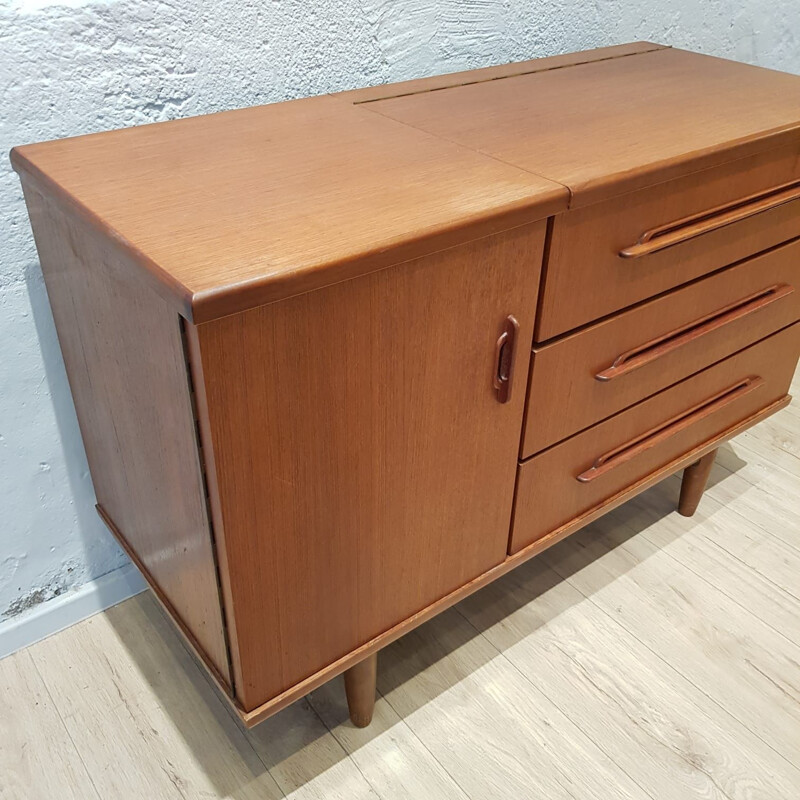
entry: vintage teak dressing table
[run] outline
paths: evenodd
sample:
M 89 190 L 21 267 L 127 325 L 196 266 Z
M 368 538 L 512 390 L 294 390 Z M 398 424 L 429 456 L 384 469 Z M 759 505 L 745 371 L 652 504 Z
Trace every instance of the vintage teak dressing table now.
M 679 511 L 694 513 L 719 444 L 784 406 L 800 345 L 800 78 L 645 42 L 22 147 L 11 152 L 25 195 L 102 516 L 247 725 L 254 724 L 343 671 L 353 721 L 361 726 L 371 719 L 379 648 L 664 477 L 684 469 Z

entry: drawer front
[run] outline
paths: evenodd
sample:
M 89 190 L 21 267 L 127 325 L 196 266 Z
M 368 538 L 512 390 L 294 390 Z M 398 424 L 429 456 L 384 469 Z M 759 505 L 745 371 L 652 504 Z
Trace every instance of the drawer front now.
M 525 458 L 642 400 L 800 319 L 800 240 L 794 241 L 573 334 L 548 345 L 534 348 L 522 452 Z
M 555 217 L 535 341 L 543 341 L 747 257 L 800 234 L 800 145 L 763 153 L 582 208 L 574 209 Z
M 555 446 L 520 465 L 510 551 L 514 553 L 554 530 L 609 500 L 615 495 L 787 394 L 800 350 L 800 327 L 800 323 L 789 327 L 653 397 Z

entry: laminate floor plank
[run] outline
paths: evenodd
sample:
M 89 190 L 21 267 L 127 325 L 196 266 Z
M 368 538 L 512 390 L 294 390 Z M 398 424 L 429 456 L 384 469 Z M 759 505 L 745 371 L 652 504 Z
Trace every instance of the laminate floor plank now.
M 26 800 L 30 798 L 58 798 L 62 800 L 100 800 L 82 760 L 32 660 L 28 649 L 14 654 L 0 661 L 0 800 Z
M 539 691 L 455 609 L 450 609 L 383 650 L 377 686 L 386 700 L 473 800 L 504 797 L 590 800 L 655 797 L 642 789 L 548 699 L 546 685 Z
M 309 697 L 310 702 L 332 734 L 357 765 L 372 786 L 381 796 L 409 800 L 468 800 L 468 796 L 382 696 L 378 696 L 372 722 L 368 728 L 357 728 L 350 723 L 342 678 L 340 677 L 315 690 Z M 379 671 L 382 667 L 382 655 L 379 661 Z
M 685 569 L 680 563 L 625 525 L 624 518 L 613 512 L 543 554 L 543 560 L 563 578 L 609 614 L 612 618 L 791 763 L 800 765 L 798 745 L 800 730 L 800 648 L 704 579 Z
M 666 517 L 667 506 L 672 496 L 678 496 L 680 481 L 676 478 L 661 485 L 651 495 L 636 498 L 631 505 L 632 518 L 648 522 L 647 537 L 657 545 L 667 537 L 662 535 L 671 524 L 677 523 L 676 529 L 694 535 L 689 538 L 704 537 L 741 562 L 742 566 L 750 569 L 800 602 L 800 551 L 780 537 L 776 537 L 762 519 L 750 519 L 743 515 L 741 506 L 733 507 L 721 500 L 713 489 L 701 501 L 700 507 L 691 519 L 674 514 L 660 528 L 655 525 Z M 738 582 L 732 577 L 726 582 L 734 591 Z M 798 495 L 800 499 L 800 480 L 798 480 Z M 724 581 L 724 573 L 720 573 L 719 580 Z
M 795 372 L 792 382 L 790 386 L 790 394 L 795 395 L 800 394 L 800 365 L 799 365 Z
M 775 417 L 781 417 L 783 424 L 778 425 L 771 419 L 764 420 L 757 426 L 760 430 L 749 429 L 740 434 L 737 438 L 738 443 L 760 459 L 767 461 L 771 465 L 779 466 L 791 475 L 797 474 L 800 469 L 800 453 L 796 452 L 796 434 L 790 435 L 794 428 L 786 424 L 788 415 L 783 415 L 779 413 Z
M 691 798 L 717 798 L 721 800 L 795 800 L 800 772 L 615 622 L 611 617 L 540 561 L 534 560 L 463 602 L 459 610 L 535 685 L 546 687 L 548 697 L 642 787 L 648 787 L 659 800 L 687 800 Z
M 710 480 L 711 487 L 708 493 L 731 510 L 740 514 L 746 526 L 760 529 L 800 552 L 800 471 L 792 474 L 749 451 L 736 441 L 720 448 Z
M 39 643 L 27 650 L 53 697 L 58 698 L 58 707 L 71 737 L 83 757 L 90 776 L 102 798 L 139 798 L 153 800 L 177 798 L 225 798 L 270 800 L 284 796 L 270 774 L 232 720 L 162 615 L 151 595 L 141 595 Z
M 693 518 L 684 517 L 674 512 L 679 490 L 679 480 L 671 479 L 651 489 L 625 506 L 615 517 L 617 524 L 625 526 L 654 545 L 702 579 L 709 582 L 735 602 L 800 646 L 800 598 L 797 591 L 797 576 L 800 572 L 800 552 L 748 522 L 707 493 Z
M 382 796 L 373 788 L 333 734 L 328 729 L 305 697 L 254 728 L 247 730 L 236 721 L 242 733 L 257 753 L 284 794 L 293 800 L 379 800 Z

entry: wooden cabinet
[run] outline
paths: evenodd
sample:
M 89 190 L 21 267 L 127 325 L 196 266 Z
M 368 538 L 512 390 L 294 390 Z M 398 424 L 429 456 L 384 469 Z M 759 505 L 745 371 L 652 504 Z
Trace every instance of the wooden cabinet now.
M 147 578 L 159 599 L 247 724 L 254 724 L 342 671 L 355 723 L 370 720 L 378 649 L 659 479 L 687 467 L 681 513 L 693 513 L 718 444 L 784 406 L 800 347 L 800 108 L 800 78 L 644 43 L 635 44 L 18 148 L 11 153 L 23 186 L 95 486 L 99 513 Z

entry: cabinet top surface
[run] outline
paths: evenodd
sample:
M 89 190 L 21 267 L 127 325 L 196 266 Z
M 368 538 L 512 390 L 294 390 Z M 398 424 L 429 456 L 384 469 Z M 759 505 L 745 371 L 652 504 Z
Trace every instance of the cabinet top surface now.
M 507 78 L 367 102 L 365 106 L 381 114 L 464 145 L 569 187 L 572 207 L 589 204 L 725 160 L 740 156 L 748 146 L 767 150 L 778 137 L 794 137 L 800 155 L 800 77 L 671 48 L 662 48 L 632 55 Z
M 772 148 L 779 137 L 800 135 L 800 78 L 643 42 L 475 71 L 25 146 L 11 152 L 14 166 L 35 189 L 84 216 L 123 250 L 132 267 L 187 318 L 201 322 L 342 280 L 497 230 L 532 221 L 583 204 L 739 156 L 744 147 Z
M 16 165 L 46 194 L 72 203 L 124 246 L 169 300 L 172 293 L 186 316 L 198 322 L 315 287 L 315 279 L 329 284 L 351 276 L 346 267 L 352 261 L 375 259 L 392 248 L 498 216 L 521 214 L 532 222 L 566 206 L 566 190 L 560 185 L 330 96 L 324 96 L 27 146 L 11 153 Z

